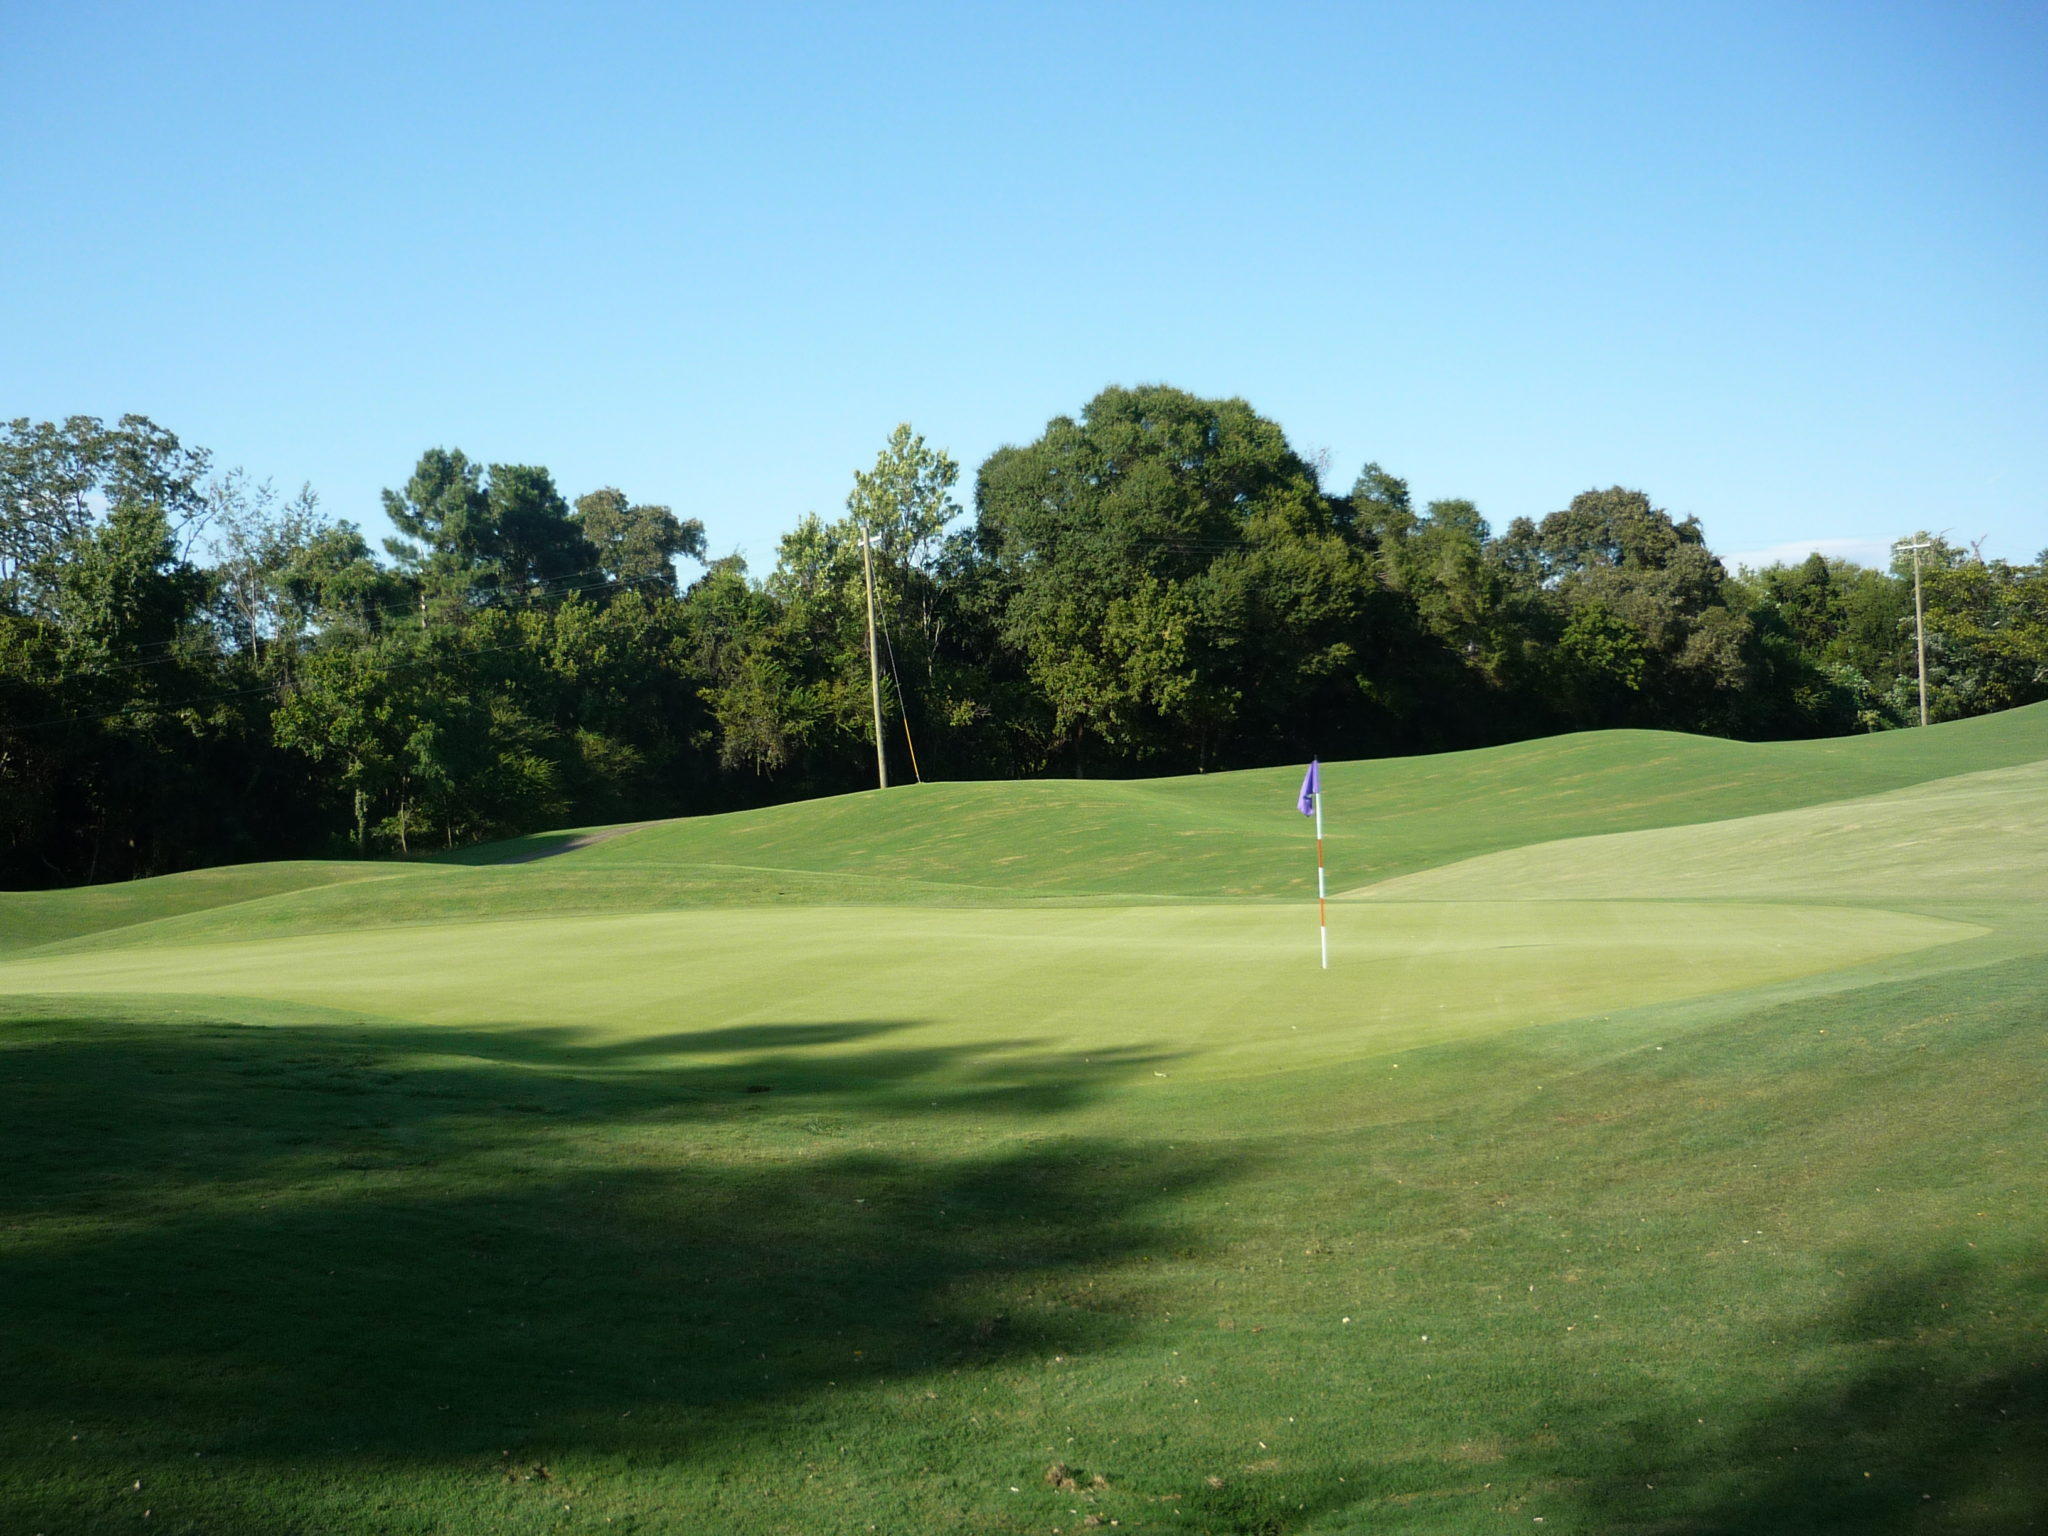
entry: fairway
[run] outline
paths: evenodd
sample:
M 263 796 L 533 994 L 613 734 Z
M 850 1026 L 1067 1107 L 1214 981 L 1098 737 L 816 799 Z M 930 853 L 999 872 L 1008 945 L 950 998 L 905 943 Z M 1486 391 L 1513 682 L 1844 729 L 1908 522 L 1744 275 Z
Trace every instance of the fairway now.
M 2031 888 L 2048 870 L 2048 762 L 1947 778 L 1930 784 L 1812 807 L 1695 826 L 1620 833 L 1485 855 L 1360 889 L 1352 894 L 1386 900 L 1500 896 L 1543 899 L 1568 891 L 1579 897 L 1627 898 L 1712 896 L 1763 899 L 1822 895 L 1847 899 L 1917 902 L 1946 899 L 1998 902 Z
M 1627 731 L 1440 757 L 1329 765 L 1332 966 L 1317 968 L 1312 850 L 1290 769 L 1145 782 L 934 785 L 647 827 L 530 862 L 558 833 L 422 862 L 257 865 L 79 891 L 0 896 L 0 1138 L 10 1175 L 0 1186 L 0 1530 L 239 1532 L 1216 1532 L 2009 1532 L 2048 1516 L 2048 705 L 1924 731 L 1768 747 Z

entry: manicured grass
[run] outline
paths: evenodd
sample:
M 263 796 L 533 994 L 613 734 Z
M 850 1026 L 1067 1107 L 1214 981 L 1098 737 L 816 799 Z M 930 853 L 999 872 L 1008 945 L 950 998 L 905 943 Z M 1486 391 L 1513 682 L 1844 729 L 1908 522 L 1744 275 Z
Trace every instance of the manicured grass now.
M 122 926 L 160 923 L 152 938 L 165 943 L 528 916 L 742 905 L 1014 905 L 1018 900 L 1156 902 L 1310 895 L 1315 887 L 1301 822 L 1272 810 L 1292 802 L 1300 770 L 1289 768 L 1166 780 L 923 785 L 729 815 L 659 823 L 527 864 L 595 829 L 540 834 L 419 862 L 259 864 L 66 892 L 0 894 L 0 954 L 98 935 L 99 945 L 125 943 Z M 2048 760 L 2048 704 L 1931 729 L 1816 742 L 1749 744 L 1652 732 L 1605 732 L 1432 757 L 1326 765 L 1331 889 L 1342 890 L 1550 840 L 1745 817 L 1895 790 L 1963 773 Z
M 1983 935 L 1983 927 L 1888 911 L 1744 905 L 1531 902 L 1362 906 L 1340 914 L 1333 969 L 1317 970 L 1313 910 L 1283 904 L 1062 910 L 743 909 L 413 927 L 380 936 L 369 966 L 361 936 L 344 933 L 251 942 L 137 946 L 13 962 L 0 975 L 12 991 L 46 995 L 147 994 L 232 1017 L 239 999 L 282 1001 L 380 1022 L 534 1032 L 568 1051 L 650 1064 L 679 1056 L 739 1060 L 787 1033 L 821 1061 L 869 1052 L 880 1037 L 894 1050 L 1067 1062 L 1069 1068 L 1142 1060 L 1205 1076 L 1292 1070 L 1627 1006 L 1801 976 Z
M 1794 810 L 1701 825 L 1609 834 L 1485 855 L 1367 887 L 1355 894 L 1381 900 L 1572 897 L 1635 900 L 1645 898 L 1848 899 L 1913 904 L 1926 901 L 1992 901 L 2032 896 L 2048 881 L 2048 761 L 1950 778 L 1916 787 Z
M 1313 892 L 1313 869 L 1302 870 L 1299 824 L 1273 814 L 1293 801 L 1302 770 L 1288 768 L 1163 780 L 914 786 L 726 816 L 657 824 L 561 857 L 586 868 L 711 863 L 960 883 L 1001 890 L 1219 897 Z M 1324 780 L 1330 855 L 1346 884 L 1359 884 L 1504 848 L 1593 833 L 1685 824 L 1787 809 L 1904 787 L 1960 773 L 2048 759 L 2048 703 L 1924 732 L 1900 732 L 1830 741 L 1752 744 L 1645 731 L 1601 732 L 1471 752 L 1328 765 Z
M 1290 772 L 1132 785 L 938 787 L 640 831 L 535 864 L 253 867 L 99 893 L 0 898 L 0 1154 L 0 1532 L 1073 1532 L 1094 1526 L 1185 1532 L 1999 1532 L 2048 1526 L 2047 909 L 2034 838 L 2048 714 L 2032 711 L 1924 733 L 1763 749 L 1632 734 L 1331 771 L 1331 793 L 1375 804 L 1395 881 L 1333 910 L 1334 967 L 1315 969 L 1312 908 L 1280 899 L 1304 850 Z M 1142 844 L 1169 829 L 1200 852 L 1147 862 Z M 918 825 L 946 793 L 970 827 Z
M 391 865 L 329 861 L 297 861 L 207 869 L 163 878 L 66 890 L 0 893 L 0 954 L 87 935 L 170 919 L 189 913 L 220 913 L 237 905 L 326 885 L 390 876 Z

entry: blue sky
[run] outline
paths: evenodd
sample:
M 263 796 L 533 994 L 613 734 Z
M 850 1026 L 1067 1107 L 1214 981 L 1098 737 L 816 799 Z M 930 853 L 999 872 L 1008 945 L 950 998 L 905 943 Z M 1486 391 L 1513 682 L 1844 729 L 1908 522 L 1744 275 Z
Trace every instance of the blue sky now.
M 713 546 L 770 565 L 777 535 L 808 509 L 830 513 L 900 419 L 972 467 L 1113 383 L 1157 382 L 1249 399 L 1346 486 L 1368 458 L 1410 479 L 1419 498 L 1470 495 L 1495 524 L 1556 509 L 1587 486 L 1625 483 L 1702 522 L 1726 556 L 1823 541 L 1855 554 L 1923 525 L 2029 560 L 2048 536 L 2048 8 L 2021 4 L 788 6 L 84 5 L 0 7 L 1 416 L 143 413 L 260 477 L 315 486 L 327 511 L 381 531 L 376 500 L 430 444 L 550 468 L 571 496 L 605 483 L 705 520 Z

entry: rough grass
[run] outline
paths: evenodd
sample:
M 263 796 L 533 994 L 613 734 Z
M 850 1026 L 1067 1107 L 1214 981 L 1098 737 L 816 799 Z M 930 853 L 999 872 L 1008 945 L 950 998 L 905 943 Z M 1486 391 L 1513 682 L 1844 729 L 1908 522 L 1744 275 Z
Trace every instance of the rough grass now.
M 913 826 L 937 789 L 657 828 L 525 866 L 263 867 L 58 897 L 2 898 L 0 1192 L 0 1530 L 34 1532 L 968 1531 L 1435 1532 L 2011 1532 L 2048 1520 L 2048 1082 L 2048 906 L 2030 863 L 2039 779 L 2003 768 L 2048 758 L 2038 711 L 1892 737 L 1763 749 L 1630 734 L 1331 771 L 1331 794 L 1378 804 L 1386 869 L 1447 868 L 1335 910 L 1336 965 L 1321 974 L 1301 903 L 1221 897 L 1304 853 L 1291 773 L 1145 785 L 985 786 L 974 828 Z M 1142 843 L 1165 826 L 1205 832 L 1198 868 L 1142 863 Z M 990 877 L 983 856 L 1008 837 L 1021 874 Z

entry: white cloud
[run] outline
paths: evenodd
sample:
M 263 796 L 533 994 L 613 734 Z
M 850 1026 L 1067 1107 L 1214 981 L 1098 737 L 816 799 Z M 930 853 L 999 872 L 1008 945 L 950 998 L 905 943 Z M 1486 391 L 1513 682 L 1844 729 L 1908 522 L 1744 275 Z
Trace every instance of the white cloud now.
M 1844 559 L 1879 569 L 1888 568 L 1890 560 L 1890 543 L 1884 540 L 1850 539 L 1813 539 L 1788 541 L 1763 548 L 1721 554 L 1721 560 L 1732 571 L 1740 568 L 1761 569 L 1778 564 L 1797 564 L 1816 552 L 1828 558 Z

